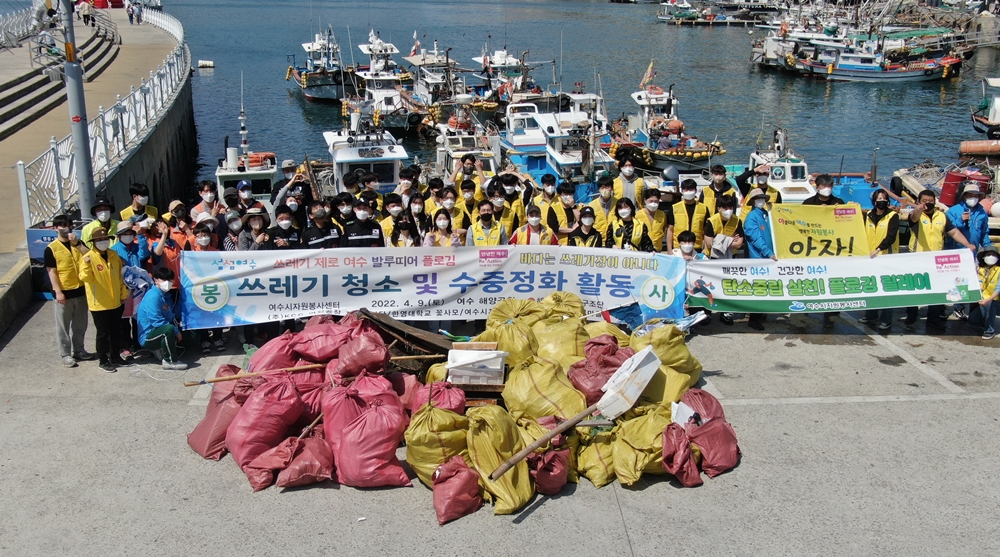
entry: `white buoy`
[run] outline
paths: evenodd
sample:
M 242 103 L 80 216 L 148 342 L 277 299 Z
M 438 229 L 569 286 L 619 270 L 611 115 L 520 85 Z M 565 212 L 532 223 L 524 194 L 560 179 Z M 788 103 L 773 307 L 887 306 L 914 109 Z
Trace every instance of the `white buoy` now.
M 197 64 L 199 68 L 214 68 L 214 62 L 209 60 L 198 60 Z

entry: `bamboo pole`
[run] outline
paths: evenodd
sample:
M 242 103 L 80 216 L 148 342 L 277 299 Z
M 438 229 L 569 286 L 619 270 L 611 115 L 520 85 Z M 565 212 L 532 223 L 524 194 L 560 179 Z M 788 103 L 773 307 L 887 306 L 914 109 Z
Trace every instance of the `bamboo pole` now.
M 184 382 L 185 387 L 195 386 L 220 382 L 236 380 L 244 378 L 261 376 L 266 374 L 278 371 L 294 372 L 325 368 L 327 364 L 310 364 L 310 365 L 287 368 L 281 368 L 251 373 L 240 373 L 229 376 L 209 378 L 199 381 Z

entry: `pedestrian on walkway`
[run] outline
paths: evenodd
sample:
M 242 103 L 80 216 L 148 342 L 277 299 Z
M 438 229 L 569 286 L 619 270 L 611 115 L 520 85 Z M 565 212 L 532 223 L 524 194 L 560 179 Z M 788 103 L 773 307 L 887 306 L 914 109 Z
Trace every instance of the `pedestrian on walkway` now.
M 57 215 L 52 222 L 58 237 L 45 248 L 43 261 L 50 280 L 56 303 L 54 307 L 57 345 L 64 367 L 77 367 L 77 361 L 93 360 L 96 356 L 84 350 L 84 339 L 88 324 L 87 305 L 84 285 L 79 276 L 79 268 L 82 258 L 81 252 L 87 249 L 70 229 L 71 221 L 66 215 Z
M 79 275 L 86 287 L 87 301 L 96 329 L 96 352 L 100 360 L 100 368 L 109 373 L 116 371 L 117 366 L 128 365 L 120 356 L 122 345 L 121 323 L 123 312 L 123 305 L 128 293 L 122 277 L 122 262 L 117 253 L 110 249 L 110 237 L 103 229 L 97 228 L 92 235 L 94 248 L 88 251 L 81 259 Z
M 134 9 L 132 4 L 128 3 L 126 8 L 126 12 L 128 16 L 130 26 L 134 24 Z
M 156 286 L 147 293 L 140 304 L 137 316 L 140 329 L 140 341 L 145 349 L 160 352 L 162 367 L 167 370 L 187 370 L 187 364 L 180 361 L 180 350 L 177 345 L 184 337 L 175 323 L 176 318 L 173 298 L 170 294 L 175 276 L 171 268 L 163 267 L 155 271 L 153 277 Z
M 136 25 L 142 25 L 143 9 L 141 4 L 134 4 L 134 13 Z

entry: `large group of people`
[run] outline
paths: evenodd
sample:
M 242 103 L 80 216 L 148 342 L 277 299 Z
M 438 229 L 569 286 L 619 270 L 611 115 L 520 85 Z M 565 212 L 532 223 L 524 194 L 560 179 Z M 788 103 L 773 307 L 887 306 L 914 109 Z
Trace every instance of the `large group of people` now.
M 486 177 L 481 162 L 467 154 L 453 175 L 421 181 L 421 168 L 416 165 L 400 170 L 398 185 L 392 193 L 379 193 L 378 176 L 369 174 L 343 176 L 341 194 L 320 200 L 294 160 L 282 162 L 283 177 L 271 191 L 272 213 L 253 197 L 251 182 L 243 181 L 219 193 L 217 183 L 203 180 L 198 186 L 199 201 L 191 206 L 179 199 L 172 200 L 163 214 L 149 204 L 149 189 L 143 184 L 131 185 L 131 204 L 117 211 L 109 199 L 98 198 L 92 208 L 92 219 L 76 237 L 65 214 L 51 221 L 59 236 L 45 251 L 45 263 L 55 296 L 58 347 L 64 364 L 71 367 L 81 360 L 99 359 L 101 368 L 109 372 L 145 351 L 159 350 L 165 368 L 184 369 L 178 357 L 182 347 L 200 346 L 203 353 L 225 350 L 227 339 L 219 329 L 197 334 L 179 329 L 174 311 L 182 251 L 241 251 L 363 247 L 558 245 L 669 253 L 685 259 L 777 258 L 771 235 L 770 206 L 781 201 L 780 192 L 768 185 L 769 166 L 748 169 L 731 183 L 723 166 L 710 167 L 710 184 L 700 189 L 693 179 L 648 188 L 636 170 L 637 160 L 621 159 L 617 177 L 603 176 L 597 180 L 597 196 L 587 204 L 576 203 L 574 185 L 545 174 L 536 189 L 534 182 L 512 170 Z M 983 295 L 977 312 L 956 305 L 955 316 L 982 322 L 984 338 L 993 338 L 998 288 L 997 253 L 989 238 L 986 212 L 977 204 L 983 193 L 975 183 L 965 184 L 962 203 L 944 212 L 938 210 L 933 190 L 922 192 L 908 218 L 910 232 L 909 250 L 972 249 L 978 256 Z M 873 209 L 864 213 L 871 258 L 900 252 L 900 213 L 890 205 L 889 191 L 879 189 L 872 196 Z M 246 327 L 237 332 L 242 342 L 260 342 L 295 324 L 286 322 Z M 815 178 L 817 194 L 803 203 L 833 206 L 844 202 L 832 195 L 833 180 L 825 174 Z M 892 327 L 892 310 L 867 312 L 860 321 L 887 330 Z M 82 347 L 89 308 L 97 331 L 96 356 Z M 928 327 L 944 327 L 944 306 L 931 306 L 928 311 Z M 748 326 L 762 331 L 765 315 L 750 314 Z M 909 328 L 917 321 L 917 308 L 908 308 L 905 323 Z M 720 320 L 732 326 L 733 315 L 721 313 Z

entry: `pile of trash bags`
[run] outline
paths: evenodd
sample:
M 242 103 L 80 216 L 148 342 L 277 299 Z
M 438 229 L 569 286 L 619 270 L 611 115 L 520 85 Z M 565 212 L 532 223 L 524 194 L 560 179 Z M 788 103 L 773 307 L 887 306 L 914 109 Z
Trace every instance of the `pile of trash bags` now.
M 387 370 L 391 355 L 381 335 L 372 324 L 353 313 L 336 322 L 326 316 L 311 319 L 300 333 L 288 332 L 268 342 L 249 357 L 246 373 L 273 370 L 261 376 L 216 383 L 204 418 L 187 438 L 191 447 L 205 459 L 220 460 L 228 451 L 257 492 L 270 486 L 295 487 L 331 480 L 354 488 L 409 487 L 413 476 L 433 491 L 433 504 L 441 524 L 475 512 L 485 501 L 493 505 L 495 514 L 513 514 L 531 501 L 536 494 L 553 495 L 582 475 L 599 488 L 617 479 L 624 485 L 633 485 L 645 474 L 672 474 L 684 486 L 700 485 L 700 470 L 713 477 L 737 465 L 740 453 L 732 427 L 726 422 L 720 403 L 707 392 L 691 388 L 699 381 L 702 367 L 686 348 L 683 331 L 669 322 L 649 322 L 629 336 L 612 323 L 584 323 L 584 304 L 573 294 L 555 293 L 540 301 L 507 299 L 490 313 L 485 332 L 472 340 L 498 342 L 498 349 L 509 353 L 502 403 L 466 408 L 466 391 L 448 382 L 444 363 L 432 365 L 422 385 L 413 374 Z M 662 363 L 635 406 L 609 426 L 575 427 L 555 437 L 494 482 L 488 476 L 511 456 L 601 399 L 601 388 L 626 359 L 650 344 Z M 687 424 L 672 422 L 672 404 L 680 402 L 696 412 Z M 216 377 L 235 375 L 241 369 L 221 365 Z M 396 457 L 397 449 L 405 441 L 407 467 Z M 313 369 L 291 372 L 284 369 L 313 365 Z

